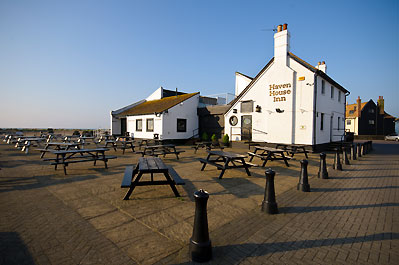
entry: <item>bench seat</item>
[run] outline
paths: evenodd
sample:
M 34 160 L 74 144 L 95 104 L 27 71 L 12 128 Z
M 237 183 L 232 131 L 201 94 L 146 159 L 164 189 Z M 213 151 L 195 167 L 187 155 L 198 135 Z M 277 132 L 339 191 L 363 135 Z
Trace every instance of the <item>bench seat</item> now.
M 206 160 L 207 159 L 199 158 L 198 159 L 199 161 L 204 164 L 209 164 L 214 166 L 218 168 L 219 169 L 225 169 L 224 165 L 221 165 L 215 162 Z
M 129 188 L 131 184 L 133 175 L 133 170 L 134 172 L 135 165 L 131 166 L 126 166 L 123 179 L 121 184 L 121 188 Z
M 173 179 L 176 185 L 185 185 L 185 182 L 184 181 L 178 174 L 174 169 L 173 167 L 169 166 L 168 165 L 168 170 L 169 174 Z

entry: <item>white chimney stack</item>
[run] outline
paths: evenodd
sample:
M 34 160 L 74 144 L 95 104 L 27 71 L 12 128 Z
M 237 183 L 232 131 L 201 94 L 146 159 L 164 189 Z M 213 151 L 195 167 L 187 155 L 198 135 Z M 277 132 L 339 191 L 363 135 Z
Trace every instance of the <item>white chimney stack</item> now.
M 287 53 L 289 52 L 290 48 L 290 35 L 287 29 L 287 24 L 283 24 L 285 25 L 279 25 L 277 28 L 277 33 L 274 34 L 274 62 L 278 64 L 283 63 L 281 64 L 287 65 Z
M 318 62 L 318 66 L 317 64 L 316 68 L 325 73 L 327 72 L 327 68 L 325 62 L 326 61 L 321 61 L 323 62 Z

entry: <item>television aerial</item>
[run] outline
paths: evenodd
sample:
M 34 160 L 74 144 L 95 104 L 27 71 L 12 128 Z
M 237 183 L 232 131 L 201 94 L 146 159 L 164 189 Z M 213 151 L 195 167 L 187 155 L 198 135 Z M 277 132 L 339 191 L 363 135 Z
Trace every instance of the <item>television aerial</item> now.
M 262 31 L 271 31 L 276 32 L 277 31 L 277 27 L 275 24 L 273 28 L 263 29 L 260 30 Z

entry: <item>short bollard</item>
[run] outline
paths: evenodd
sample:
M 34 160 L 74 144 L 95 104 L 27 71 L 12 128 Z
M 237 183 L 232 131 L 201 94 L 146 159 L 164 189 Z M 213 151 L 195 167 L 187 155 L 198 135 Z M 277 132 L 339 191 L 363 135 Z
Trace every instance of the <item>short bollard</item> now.
M 363 156 L 367 154 L 366 145 L 364 142 L 362 145 L 362 154 Z
M 333 169 L 342 171 L 342 167 L 340 155 L 341 150 L 339 149 L 338 148 L 335 155 Z
M 356 149 L 357 145 L 356 144 L 352 144 L 352 158 L 353 160 L 357 160 L 357 156 L 356 158 L 357 152 L 357 147 Z
M 265 172 L 266 178 L 266 184 L 264 196 L 264 200 L 262 202 L 262 206 L 261 210 L 269 214 L 278 214 L 278 209 L 276 201 L 275 194 L 274 182 L 275 172 L 271 169 L 270 168 Z
M 301 165 L 301 170 L 300 175 L 299 182 L 297 186 L 297 190 L 300 190 L 304 192 L 310 192 L 310 186 L 308 182 L 308 174 L 307 170 L 308 162 L 307 160 L 302 160 L 300 161 Z
M 369 150 L 372 151 L 373 150 L 372 145 L 372 141 L 369 141 Z
M 194 195 L 196 206 L 193 233 L 192 237 L 190 239 L 190 244 L 189 249 L 192 260 L 196 262 L 205 262 L 209 261 L 212 257 L 212 251 L 211 242 L 209 238 L 208 224 L 207 217 L 207 201 L 210 195 L 205 191 L 201 189 L 195 192 Z
M 345 165 L 350 165 L 350 163 L 348 157 L 348 153 L 350 154 L 350 150 L 348 151 L 348 147 L 344 147 L 344 161 Z
M 328 173 L 326 163 L 326 154 L 324 153 L 320 153 L 320 163 L 319 167 L 318 178 L 327 179 L 328 179 Z
M 361 145 L 359 142 L 357 145 L 358 157 L 359 159 L 362 155 L 361 148 L 362 150 Z

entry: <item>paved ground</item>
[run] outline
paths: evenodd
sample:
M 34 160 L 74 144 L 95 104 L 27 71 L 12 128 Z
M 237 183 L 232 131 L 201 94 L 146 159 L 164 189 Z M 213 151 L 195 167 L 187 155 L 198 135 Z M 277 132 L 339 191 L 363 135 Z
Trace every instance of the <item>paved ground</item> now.
M 134 154 L 117 152 L 118 159 L 110 161 L 108 171 L 100 164 L 95 167 L 86 163 L 69 165 L 67 177 L 61 170 L 55 170 L 39 159 L 39 152 L 26 155 L 1 142 L 0 147 L 0 264 L 189 264 L 188 245 L 193 228 L 194 206 L 192 193 L 202 187 L 210 193 L 208 205 L 208 221 L 214 256 L 210 264 L 261 264 L 265 263 L 346 264 L 399 264 L 399 234 L 399 143 L 376 141 L 373 152 L 355 161 L 341 172 L 328 168 L 331 179 L 323 180 L 315 178 L 318 168 L 318 154 L 312 154 L 309 159 L 310 193 L 299 192 L 295 188 L 298 181 L 300 155 L 286 168 L 281 161 L 272 162 L 269 166 L 276 171 L 276 192 L 280 215 L 267 215 L 260 211 L 265 185 L 264 168 L 252 168 L 250 177 L 242 170 L 228 170 L 222 180 L 217 179 L 218 171 L 211 167 L 202 172 L 196 157 L 205 157 L 206 153 L 202 150 L 195 155 L 190 147 L 185 147 L 180 160 L 169 158 L 164 159 L 165 163 L 172 165 L 185 181 L 186 185 L 178 188 L 182 196 L 176 199 L 168 186 L 138 187 L 129 201 L 121 200 L 126 190 L 119 188 L 125 166 L 137 162 L 138 156 Z M 246 146 L 236 144 L 229 151 L 243 153 L 247 151 Z M 332 164 L 332 155 L 328 155 L 328 166 Z

